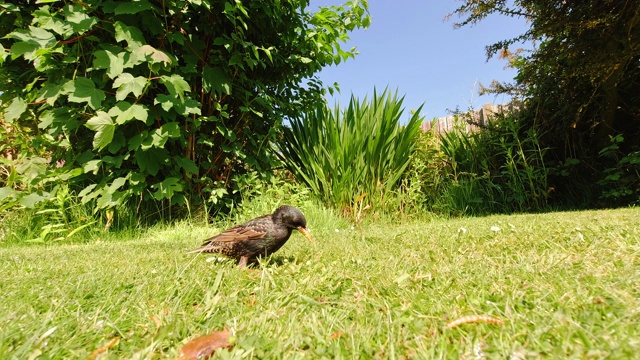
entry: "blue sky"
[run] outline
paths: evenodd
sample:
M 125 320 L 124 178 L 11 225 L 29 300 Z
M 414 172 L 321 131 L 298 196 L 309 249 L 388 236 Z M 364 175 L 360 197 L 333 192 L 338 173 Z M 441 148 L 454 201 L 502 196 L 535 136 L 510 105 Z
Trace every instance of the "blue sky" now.
M 444 17 L 462 4 L 458 0 L 369 0 L 369 6 L 372 22 L 368 30 L 356 30 L 350 34 L 351 39 L 344 48 L 356 47 L 360 54 L 346 62 L 325 69 L 318 75 L 325 84 L 340 83 L 341 94 L 328 98 L 331 106 L 337 101 L 342 105 L 346 105 L 352 93 L 361 99 L 373 93 L 374 86 L 381 92 L 386 86 L 404 96 L 405 113 L 402 117 L 408 117 L 408 110 L 417 108 L 424 103 L 422 115 L 429 119 L 448 115 L 447 110 L 458 107 L 463 110 L 480 107 L 486 103 L 504 103 L 510 99 L 500 96 L 488 95 L 481 97 L 477 94 L 478 83 L 488 86 L 494 80 L 511 81 L 516 73 L 513 69 L 505 69 L 506 61 L 496 58 L 486 61 L 485 46 L 522 34 L 528 29 L 526 19 L 492 16 L 473 26 L 453 29 L 457 16 L 445 22 Z M 340 0 L 311 0 L 310 11 L 321 5 L 338 5 L 345 2 Z

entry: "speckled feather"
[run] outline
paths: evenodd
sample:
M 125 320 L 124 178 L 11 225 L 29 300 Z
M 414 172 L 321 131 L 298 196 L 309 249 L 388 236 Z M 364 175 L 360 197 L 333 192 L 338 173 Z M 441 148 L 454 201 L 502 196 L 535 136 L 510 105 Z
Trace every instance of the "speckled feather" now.
M 291 236 L 292 230 L 298 229 L 307 237 L 306 220 L 303 214 L 296 208 L 285 205 L 279 208 L 272 214 L 259 217 L 226 230 L 218 235 L 205 240 L 201 247 L 190 252 L 218 253 L 240 261 L 240 265 L 245 265 L 247 261 L 254 261 L 257 257 L 262 255 L 267 256 L 279 250 Z

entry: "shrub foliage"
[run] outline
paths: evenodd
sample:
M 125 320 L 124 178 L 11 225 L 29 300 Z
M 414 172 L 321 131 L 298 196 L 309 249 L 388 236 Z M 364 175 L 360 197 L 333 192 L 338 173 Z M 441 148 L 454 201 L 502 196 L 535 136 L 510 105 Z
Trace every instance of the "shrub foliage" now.
M 509 92 L 524 96 L 526 105 L 520 121 L 528 128 L 534 128 L 539 133 L 542 146 L 548 148 L 545 158 L 547 166 L 558 169 L 551 174 L 550 181 L 556 189 L 555 201 L 586 206 L 606 206 L 615 204 L 610 202 L 612 193 L 617 199 L 616 205 L 623 204 L 617 200 L 626 199 L 626 203 L 638 201 L 640 179 L 637 175 L 638 167 L 634 162 L 640 147 L 640 17 L 637 2 L 626 0 L 616 1 L 610 0 L 564 1 L 528 0 L 510 2 L 499 0 L 467 0 L 454 12 L 463 18 L 457 26 L 475 23 L 494 13 L 509 16 L 519 16 L 528 18 L 529 30 L 517 38 L 504 40 L 487 47 L 488 56 L 499 54 L 507 57 L 518 71 L 515 84 L 497 84 L 490 90 L 496 92 Z M 536 45 L 532 51 L 510 53 L 508 47 L 522 40 L 532 41 Z M 620 168 L 624 168 L 625 188 L 622 194 L 611 181 Z M 623 163 L 617 163 L 620 157 L 631 159 Z M 615 156 L 611 156 L 611 145 L 616 146 Z
M 355 49 L 345 51 L 340 46 L 351 29 L 368 25 L 367 3 L 354 2 L 309 12 L 305 0 L 261 1 L 154 0 L 126 1 L 85 0 L 80 2 L 61 1 L 0 3 L 0 74 L 4 120 L 0 129 L 0 139 L 9 143 L 0 150 L 11 155 L 1 179 L 0 199 L 6 206 L 18 204 L 28 206 L 54 196 L 60 181 L 68 182 L 71 190 L 78 193 L 83 203 L 94 204 L 96 209 L 110 208 L 131 199 L 137 202 L 160 202 L 167 205 L 189 204 L 202 197 L 215 201 L 229 193 L 238 177 L 248 172 L 268 173 L 272 163 L 270 150 L 283 118 L 297 114 L 305 107 L 322 101 L 323 85 L 314 74 L 326 65 L 335 64 L 354 56 Z

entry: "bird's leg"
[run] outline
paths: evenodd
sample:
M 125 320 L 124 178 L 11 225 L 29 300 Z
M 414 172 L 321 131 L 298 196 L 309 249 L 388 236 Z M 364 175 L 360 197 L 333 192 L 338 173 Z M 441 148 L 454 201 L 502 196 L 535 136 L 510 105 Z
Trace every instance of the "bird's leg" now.
M 242 268 L 246 268 L 247 267 L 248 259 L 249 259 L 248 256 L 241 256 L 241 257 L 238 263 L 238 267 Z

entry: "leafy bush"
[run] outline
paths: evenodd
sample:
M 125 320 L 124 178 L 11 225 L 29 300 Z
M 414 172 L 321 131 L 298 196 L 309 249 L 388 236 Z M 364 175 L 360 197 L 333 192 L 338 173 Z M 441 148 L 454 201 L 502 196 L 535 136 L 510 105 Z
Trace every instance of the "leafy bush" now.
M 404 216 L 422 215 L 427 211 L 432 211 L 440 194 L 443 189 L 443 178 L 445 163 L 445 157 L 439 145 L 439 140 L 434 131 L 419 131 L 415 140 L 415 148 L 410 157 L 409 165 L 403 174 L 401 181 L 401 185 L 396 189 L 394 198 L 398 216 Z
M 353 2 L 344 6 L 323 8 L 313 15 L 306 10 L 307 1 L 152 1 L 120 2 L 89 0 L 78 3 L 21 1 L 0 4 L 0 90 L 4 116 L 0 137 L 10 143 L 1 151 L 19 153 L 19 158 L 2 165 L 8 174 L 2 178 L 0 199 L 7 206 L 31 206 L 56 196 L 63 183 L 86 204 L 92 204 L 96 210 L 113 208 L 130 201 L 134 208 L 157 206 L 170 215 L 173 206 L 197 203 L 200 198 L 209 198 L 214 208 L 228 206 L 238 178 L 247 173 L 267 174 L 272 166 L 271 142 L 278 136 L 281 119 L 322 100 L 322 84 L 314 74 L 326 65 L 335 64 L 355 55 L 355 50 L 345 51 L 339 47 L 349 31 L 368 24 L 366 3 Z
M 610 160 L 613 164 L 603 171 L 603 178 L 597 181 L 598 185 L 602 186 L 600 198 L 607 206 L 639 203 L 640 197 L 640 151 L 634 152 L 626 155 L 621 151 L 620 146 L 624 141 L 624 137 L 620 134 L 611 137 L 611 144 L 600 151 L 600 157 Z
M 455 26 L 472 25 L 494 14 L 525 17 L 530 28 L 521 35 L 495 43 L 487 47 L 488 58 L 495 55 L 506 59 L 518 72 L 514 83 L 492 84 L 488 92 L 520 96 L 525 102 L 520 122 L 527 128 L 534 128 L 541 135 L 538 140 L 542 147 L 546 148 L 545 161 L 551 168 L 557 168 L 560 173 L 552 172 L 550 179 L 556 190 L 551 202 L 556 206 L 575 208 L 628 205 L 636 201 L 626 189 L 617 189 L 613 181 L 607 186 L 598 183 L 599 178 L 605 181 L 613 180 L 617 171 L 609 156 L 602 156 L 602 151 L 608 152 L 609 139 L 620 134 L 626 141 L 616 151 L 619 158 L 625 157 L 634 158 L 640 149 L 640 34 L 637 3 L 626 1 L 548 1 L 544 0 L 512 1 L 465 0 L 454 12 L 463 19 Z M 530 42 L 534 45 L 530 50 L 510 52 L 508 48 L 523 42 Z
M 402 105 L 403 98 L 398 98 L 397 93 L 392 94 L 386 89 L 380 96 L 375 90 L 371 100 L 365 99 L 361 102 L 352 96 L 347 109 L 341 109 L 338 105 L 332 110 L 323 105 L 297 118 L 292 119 L 289 127 L 285 128 L 283 141 L 280 150 L 282 159 L 290 171 L 324 201 L 351 216 L 356 217 L 369 205 L 376 209 L 382 209 L 399 184 L 404 170 L 408 166 L 422 119 L 419 109 L 412 114 L 405 127 L 399 124 L 403 112 Z

